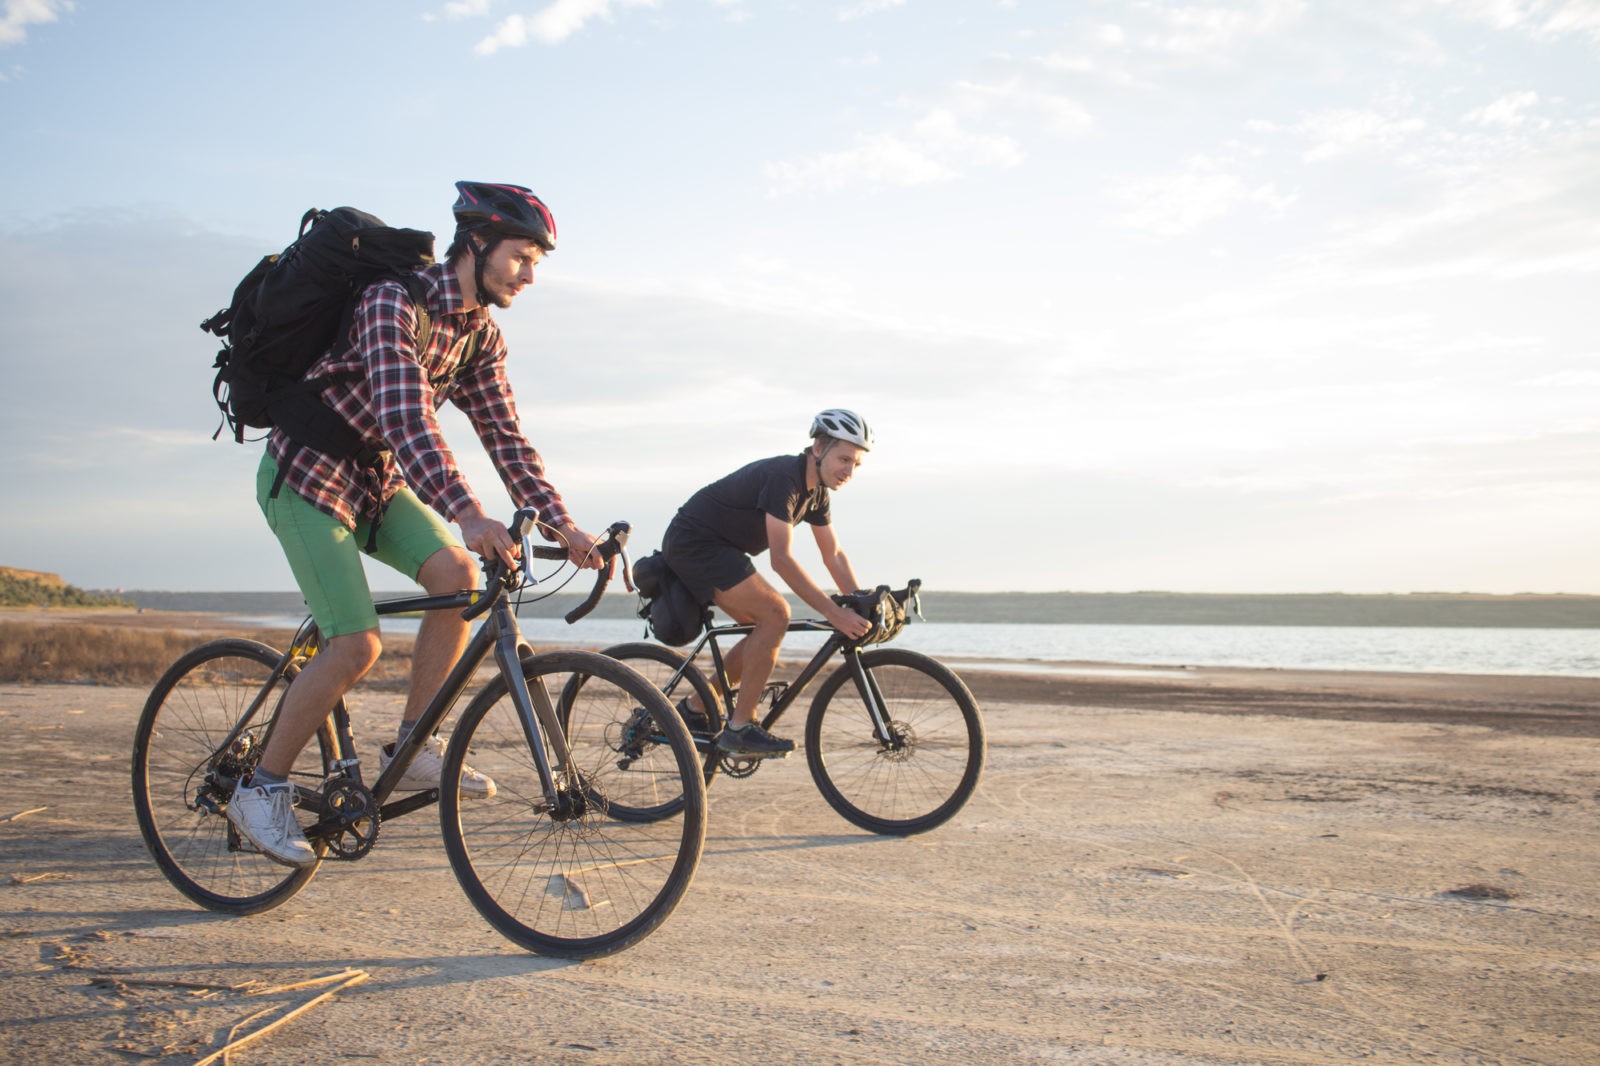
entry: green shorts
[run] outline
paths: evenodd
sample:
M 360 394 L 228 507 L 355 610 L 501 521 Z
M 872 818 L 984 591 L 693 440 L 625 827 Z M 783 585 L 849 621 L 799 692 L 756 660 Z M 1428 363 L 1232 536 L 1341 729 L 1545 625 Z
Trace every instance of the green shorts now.
M 322 634 L 328 638 L 376 629 L 379 623 L 361 557 L 371 524 L 363 518 L 353 532 L 285 486 L 275 498 L 270 495 L 279 469 L 269 454 L 264 454 L 257 476 L 257 499 L 271 529 L 279 540 L 296 581 Z M 415 581 L 425 561 L 442 548 L 461 546 L 442 518 L 406 488 L 393 495 L 379 525 L 373 557 Z

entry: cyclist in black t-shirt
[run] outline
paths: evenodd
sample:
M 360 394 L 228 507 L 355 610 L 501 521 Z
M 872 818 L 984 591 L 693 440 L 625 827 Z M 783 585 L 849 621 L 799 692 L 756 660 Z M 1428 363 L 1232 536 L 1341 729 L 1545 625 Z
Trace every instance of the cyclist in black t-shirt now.
M 702 604 L 713 603 L 736 621 L 755 628 L 724 656 L 729 681 L 740 688 L 729 724 L 717 738 L 719 749 L 744 756 L 788 755 L 794 742 L 770 735 L 753 719 L 759 696 L 775 666 L 779 647 L 791 617 L 787 601 L 754 567 L 749 557 L 770 550 L 772 568 L 798 597 L 847 638 L 856 639 L 870 631 L 869 621 L 835 602 L 802 569 L 792 551 L 793 527 L 804 520 L 810 527 L 824 564 L 841 592 L 853 592 L 861 586 L 831 526 L 829 493 L 848 482 L 872 445 L 872 431 L 859 416 L 845 409 L 830 409 L 818 414 L 811 425 L 812 445 L 801 453 L 756 461 L 701 489 L 680 508 L 662 539 L 665 561 Z M 692 698 L 679 706 L 687 717 L 703 713 Z

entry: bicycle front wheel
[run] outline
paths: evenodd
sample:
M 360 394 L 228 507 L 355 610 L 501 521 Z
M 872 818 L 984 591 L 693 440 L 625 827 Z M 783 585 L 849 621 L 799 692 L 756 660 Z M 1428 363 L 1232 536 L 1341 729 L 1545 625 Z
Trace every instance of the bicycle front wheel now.
M 559 651 L 523 659 L 523 679 L 535 707 L 550 706 L 564 693 L 561 724 L 572 758 L 565 767 L 554 763 L 558 747 L 539 725 L 556 791 L 548 796 L 524 723 L 502 676 L 490 683 L 463 712 L 446 754 L 441 795 L 441 820 L 447 855 L 468 898 L 492 926 L 515 943 L 540 954 L 589 959 L 621 951 L 649 935 L 670 915 L 688 888 L 701 853 L 705 829 L 705 799 L 696 752 L 681 721 L 659 691 L 634 670 L 594 652 Z M 682 818 L 646 822 L 617 817 L 613 804 L 638 805 L 641 787 L 682 798 Z M 455 785 L 467 760 L 496 783 L 492 797 L 464 799 Z M 637 735 L 655 737 L 651 775 L 630 769 Z
M 268 646 L 249 640 L 234 638 L 210 641 L 181 656 L 153 687 L 135 730 L 131 788 L 138 822 L 145 844 L 164 874 L 180 892 L 205 908 L 236 914 L 256 913 L 282 904 L 308 882 L 317 867 L 299 869 L 283 866 L 251 848 L 224 815 L 235 782 L 259 763 L 266 730 L 290 683 L 288 675 L 265 689 L 280 655 Z M 295 763 L 291 777 L 297 786 L 316 789 L 329 772 L 337 750 L 326 722 Z M 262 690 L 266 692 L 255 713 L 231 743 L 223 745 Z M 327 845 L 313 842 L 320 858 Z
M 938 827 L 957 813 L 975 791 L 985 758 L 985 735 L 978 705 L 962 681 L 942 663 L 919 653 L 900 649 L 879 649 L 859 654 L 866 688 L 875 695 L 887 716 L 888 736 L 878 736 L 860 680 L 849 661 L 826 679 L 813 702 L 806 725 L 806 756 L 811 773 L 825 800 L 843 817 L 866 830 L 887 835 L 910 835 Z

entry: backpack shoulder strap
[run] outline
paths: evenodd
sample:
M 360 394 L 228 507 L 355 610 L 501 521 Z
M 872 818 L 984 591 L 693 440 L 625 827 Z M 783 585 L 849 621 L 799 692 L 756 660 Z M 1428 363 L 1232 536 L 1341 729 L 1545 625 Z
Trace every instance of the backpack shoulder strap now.
M 396 279 L 404 285 L 412 300 L 417 319 L 417 344 L 419 349 L 425 346 L 431 337 L 433 323 L 426 303 L 426 286 L 416 274 L 410 274 Z M 461 361 L 458 368 L 463 367 L 472 360 L 477 353 L 479 340 L 479 332 L 475 330 L 468 334 Z
M 419 350 L 425 347 L 431 337 L 432 329 L 432 320 L 427 307 L 426 292 L 426 285 L 416 273 L 409 273 L 393 279 L 402 284 L 411 299 L 417 319 L 417 346 Z

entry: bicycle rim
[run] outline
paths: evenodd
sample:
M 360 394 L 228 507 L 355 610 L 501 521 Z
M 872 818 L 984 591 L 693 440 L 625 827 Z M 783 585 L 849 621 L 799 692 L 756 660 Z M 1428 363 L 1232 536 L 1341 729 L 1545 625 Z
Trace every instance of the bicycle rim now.
M 553 701 L 569 690 L 575 695 L 565 710 L 567 739 L 573 752 L 572 773 L 559 774 L 560 798 L 555 810 L 546 801 L 538 770 L 519 715 L 501 677 L 490 684 L 463 713 L 446 757 L 440 814 L 446 849 L 460 884 L 476 908 L 501 933 L 530 951 L 563 957 L 594 958 L 623 950 L 650 934 L 671 914 L 690 884 L 703 845 L 706 806 L 696 754 L 680 721 L 660 693 L 637 673 L 615 661 L 591 652 L 553 652 L 523 660 L 524 680 L 537 701 L 540 688 Z M 650 720 L 650 732 L 661 737 L 651 775 L 632 771 L 622 728 L 641 707 Z M 680 797 L 682 817 L 641 822 L 617 817 L 613 805 L 641 806 L 641 795 Z M 495 795 L 486 799 L 462 798 L 454 785 L 465 763 L 495 780 Z
M 981 715 L 974 699 L 957 676 L 935 660 L 914 651 L 884 649 L 862 653 L 861 662 L 880 692 L 892 726 L 888 743 L 878 738 L 848 662 L 826 679 L 813 702 L 806 725 L 806 751 L 809 768 L 822 795 L 837 812 L 856 825 L 880 834 L 905 835 L 924 832 L 944 823 L 964 805 L 977 786 L 986 753 Z
M 269 678 L 280 654 L 267 646 L 244 639 L 224 639 L 203 644 L 178 659 L 153 688 L 136 727 L 132 773 L 134 805 L 143 840 L 165 876 L 186 896 L 205 908 L 237 914 L 255 913 L 277 906 L 295 894 L 312 876 L 316 867 L 296 869 L 279 864 L 251 848 L 230 825 L 224 813 L 234 777 L 260 761 L 262 735 L 290 680 L 280 679 L 243 733 L 225 753 L 220 748 Z M 290 778 L 297 784 L 318 788 L 334 756 L 331 734 L 325 724 L 297 760 Z M 310 824 L 311 816 L 301 813 L 302 823 Z

